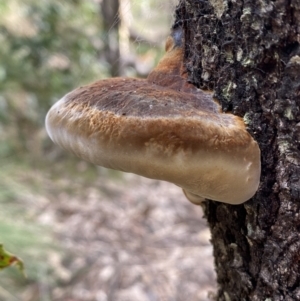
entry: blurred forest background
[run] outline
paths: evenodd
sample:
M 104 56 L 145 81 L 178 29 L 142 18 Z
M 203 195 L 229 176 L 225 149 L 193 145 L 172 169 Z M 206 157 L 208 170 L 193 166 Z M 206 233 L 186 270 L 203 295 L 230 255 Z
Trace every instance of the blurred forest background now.
M 0 272 L 0 301 L 48 301 L 52 300 L 69 301 L 95 300 L 99 301 L 190 300 L 208 300 L 215 287 L 212 256 L 208 230 L 200 208 L 192 205 L 185 200 L 179 188 L 167 183 L 159 182 L 96 167 L 71 156 L 53 144 L 47 136 L 44 126 L 44 118 L 51 105 L 65 94 L 80 85 L 111 76 L 134 76 L 145 77 L 155 65 L 164 52 L 164 43 L 172 23 L 172 14 L 177 1 L 145 0 L 25 0 L 0 0 L 0 198 L 0 242 L 10 251 L 23 259 L 27 275 L 26 279 L 13 267 Z

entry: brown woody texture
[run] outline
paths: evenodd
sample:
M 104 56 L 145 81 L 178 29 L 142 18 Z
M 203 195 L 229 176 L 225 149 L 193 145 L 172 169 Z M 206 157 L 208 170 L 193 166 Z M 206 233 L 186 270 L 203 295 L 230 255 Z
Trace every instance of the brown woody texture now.
M 183 27 L 185 35 L 185 64 L 189 73 L 189 81 L 204 90 L 213 90 L 224 111 L 233 113 L 244 118 L 250 132 L 260 145 L 262 160 L 262 171 L 260 189 L 252 200 L 238 206 L 229 205 L 208 201 L 203 206 L 212 234 L 216 271 L 219 288 L 216 299 L 220 301 L 228 301 L 255 300 L 259 301 L 300 300 L 300 214 L 300 154 L 299 150 L 300 130 L 300 114 L 299 110 L 300 98 L 300 0 L 282 0 L 278 1 L 256 0 L 231 0 L 181 0 L 176 10 L 175 22 Z

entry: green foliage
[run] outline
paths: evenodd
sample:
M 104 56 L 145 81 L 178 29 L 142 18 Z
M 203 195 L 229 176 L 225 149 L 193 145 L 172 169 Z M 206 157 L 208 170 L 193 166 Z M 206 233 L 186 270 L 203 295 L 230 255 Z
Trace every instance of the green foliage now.
M 2 244 L 0 244 L 0 271 L 3 269 L 13 265 L 16 265 L 23 274 L 25 275 L 24 270 L 24 265 L 22 260 L 21 259 L 5 250 Z
M 18 153 L 31 152 L 27 139 L 29 132 L 33 135 L 38 135 L 38 129 L 43 123 L 46 112 L 52 103 L 63 95 L 83 82 L 89 82 L 106 74 L 105 70 L 101 70 L 101 66 L 97 57 L 97 52 L 101 49 L 102 45 L 98 37 L 99 25 L 98 6 L 91 1 L 61 1 L 57 0 L 47 1 L 27 0 L 29 1 L 12 0 L 1 3 L 0 16 L 0 140 L 0 156 L 6 156 L 13 151 Z M 7 130 L 9 125 L 14 125 L 19 131 Z

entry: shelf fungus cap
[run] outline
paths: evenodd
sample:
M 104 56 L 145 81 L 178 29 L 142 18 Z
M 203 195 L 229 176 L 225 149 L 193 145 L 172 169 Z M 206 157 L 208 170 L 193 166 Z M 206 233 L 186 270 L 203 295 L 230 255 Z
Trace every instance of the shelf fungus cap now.
M 147 79 L 117 78 L 102 80 L 87 86 L 81 87 L 66 95 L 51 108 L 46 117 L 46 128 L 49 135 L 54 142 L 82 159 L 104 167 L 137 174 L 150 178 L 168 181 L 182 187 L 187 198 L 198 205 L 204 198 L 231 204 L 240 204 L 251 198 L 258 188 L 260 177 L 260 151 L 258 145 L 246 129 L 242 119 L 234 115 L 222 113 L 219 104 L 213 99 L 212 94 L 202 91 L 187 83 L 181 68 L 176 68 L 169 74 L 163 59 L 160 64 L 162 72 L 156 68 Z M 173 50 L 177 61 L 180 48 L 175 44 L 168 49 L 167 59 L 169 65 Z M 165 78 L 161 86 L 158 78 Z M 180 56 L 179 66 L 182 60 Z

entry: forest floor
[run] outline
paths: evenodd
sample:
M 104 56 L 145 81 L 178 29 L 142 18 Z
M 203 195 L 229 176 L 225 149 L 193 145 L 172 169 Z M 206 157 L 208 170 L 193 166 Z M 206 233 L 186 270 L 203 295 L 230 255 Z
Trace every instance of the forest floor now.
M 0 190 L 0 241 L 12 252 L 24 260 L 28 276 L 25 280 L 14 267 L 1 272 L 0 283 L 0 301 L 157 301 L 204 301 L 213 300 L 213 295 L 216 288 L 210 234 L 200 206 L 193 205 L 186 200 L 180 188 L 169 183 L 147 179 L 130 174 L 119 173 L 91 166 L 83 162 L 72 162 L 42 167 L 31 164 L 24 166 L 16 163 L 2 162 Z

